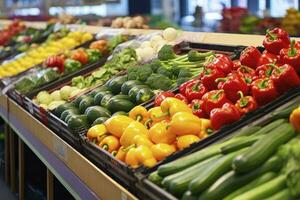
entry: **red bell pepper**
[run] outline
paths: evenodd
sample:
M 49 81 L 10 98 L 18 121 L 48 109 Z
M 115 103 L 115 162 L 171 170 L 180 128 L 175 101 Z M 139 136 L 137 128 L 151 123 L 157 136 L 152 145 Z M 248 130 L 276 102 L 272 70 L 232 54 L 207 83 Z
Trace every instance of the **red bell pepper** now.
M 268 52 L 269 51 L 264 50 L 266 51 L 263 51 L 262 56 L 260 58 L 257 66 L 261 66 L 262 65 L 271 63 L 275 63 L 279 60 L 279 56 L 276 55 Z
M 225 77 L 225 74 L 219 70 L 217 69 L 213 69 L 207 68 L 201 73 L 200 77 L 203 84 L 208 90 L 212 90 L 217 89 L 217 85 L 219 85 L 214 81 L 218 78 L 222 78 Z
M 208 92 L 202 97 L 203 103 L 203 110 L 208 114 L 210 114 L 211 110 L 215 109 L 213 108 L 218 108 L 222 107 L 223 104 L 230 102 L 227 98 L 225 94 L 224 90 L 213 90 L 209 92 Z
M 200 118 L 204 118 L 208 119 L 209 117 L 206 113 L 202 108 L 203 108 L 203 100 L 199 99 L 194 99 L 194 101 L 193 99 L 189 105 L 190 108 L 192 108 L 193 114 L 199 117 Z
M 180 94 L 176 94 L 174 97 L 182 101 L 187 104 L 188 104 L 188 100 L 187 99 L 184 95 Z
M 218 89 L 220 89 L 224 90 L 226 96 L 230 101 L 234 103 L 240 98 L 238 92 L 241 91 L 244 95 L 248 94 L 249 88 L 249 87 L 245 81 L 239 74 L 235 73 L 236 74 L 230 74 L 225 78 L 219 78 L 215 80 L 218 82 L 219 82 Z
M 199 79 L 192 79 L 194 80 L 190 80 L 188 81 L 183 83 L 179 86 L 179 90 L 180 94 L 184 95 L 185 97 L 186 86 L 191 83 L 195 82 Z
M 274 29 L 270 31 L 268 30 L 265 38 L 263 42 L 263 45 L 268 52 L 278 55 L 281 49 L 289 47 L 290 43 L 290 41 L 289 36 L 287 32 L 280 28 L 274 28 Z
M 65 72 L 64 71 L 64 60 L 63 56 L 53 55 L 55 56 L 50 56 L 46 59 L 44 63 L 45 65 L 45 66 L 53 68 L 54 67 L 58 68 L 58 71 L 61 73 Z
M 288 64 L 295 68 L 296 71 L 299 72 L 300 72 L 300 48 L 296 48 L 295 45 L 295 40 L 292 40 L 290 48 L 285 48 L 280 51 L 280 59 L 282 62 L 283 63 Z
M 243 115 L 249 112 L 257 109 L 258 107 L 256 100 L 251 96 L 244 96 L 242 92 L 239 92 L 240 98 L 236 103 L 235 105 L 239 111 L 241 115 Z
M 258 67 L 257 66 L 256 73 L 259 78 L 267 78 L 271 76 L 272 72 L 274 69 L 274 64 L 264 64 L 266 65 L 262 65 Z
M 207 66 L 207 68 L 216 69 L 217 69 L 225 74 L 226 74 L 230 73 L 233 69 L 234 64 L 229 57 L 223 54 L 217 54 L 215 58 L 214 58 L 212 62 L 210 62 Z
M 239 120 L 240 118 L 240 114 L 237 108 L 233 104 L 229 103 L 225 103 L 221 108 L 216 108 L 211 111 L 210 116 L 211 123 L 214 130 L 219 130 L 222 126 L 230 124 Z
M 156 108 L 158 106 L 160 106 L 161 102 L 168 97 L 174 97 L 175 95 L 174 93 L 169 91 L 164 91 L 166 92 L 162 92 L 158 94 L 155 98 L 155 104 Z
M 244 78 L 245 81 L 248 85 L 252 83 L 252 81 L 256 80 L 257 78 L 255 71 L 255 70 L 249 67 L 245 66 L 241 66 L 241 67 L 237 69 L 237 73 L 243 78 Z
M 264 105 L 272 101 L 278 97 L 278 93 L 275 87 L 274 83 L 271 79 L 267 78 L 261 78 L 263 79 L 258 79 L 252 83 L 252 87 L 251 89 L 252 95 L 257 102 L 260 106 Z
M 241 64 L 252 68 L 255 69 L 256 69 L 257 66 L 261 56 L 261 54 L 260 52 L 256 47 L 250 46 L 243 50 L 240 56 L 240 60 Z
M 233 62 L 234 66 L 233 64 L 233 70 L 237 70 L 238 68 L 242 66 L 240 60 L 234 60 Z
M 288 64 L 285 64 L 279 67 L 275 66 L 273 71 L 271 77 L 278 92 L 281 94 L 287 91 L 292 88 L 295 88 L 300 86 L 300 79 L 297 73 L 293 67 Z
M 79 61 L 80 63 L 84 65 L 85 64 L 88 62 L 88 56 L 86 52 L 82 49 L 79 49 L 75 50 L 72 54 L 71 59 Z
M 208 90 L 206 88 L 201 82 L 202 81 L 198 80 L 197 81 L 189 83 L 186 87 L 186 89 L 184 93 L 186 98 L 187 98 L 189 102 L 193 100 L 194 99 L 201 99 L 204 94 L 207 93 Z

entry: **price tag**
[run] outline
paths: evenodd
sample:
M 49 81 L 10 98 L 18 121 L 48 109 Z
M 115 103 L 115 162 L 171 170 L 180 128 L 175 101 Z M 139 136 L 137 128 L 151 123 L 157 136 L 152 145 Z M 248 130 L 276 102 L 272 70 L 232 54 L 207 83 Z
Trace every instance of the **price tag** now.
M 122 190 L 121 193 L 121 200 L 127 200 L 128 198 L 127 194 L 125 194 Z
M 33 115 L 34 112 L 33 105 L 30 101 L 28 105 L 29 112 Z
M 53 149 L 56 154 L 63 160 L 66 161 L 68 160 L 68 156 L 65 144 L 60 140 L 56 139 L 58 138 L 53 137 Z

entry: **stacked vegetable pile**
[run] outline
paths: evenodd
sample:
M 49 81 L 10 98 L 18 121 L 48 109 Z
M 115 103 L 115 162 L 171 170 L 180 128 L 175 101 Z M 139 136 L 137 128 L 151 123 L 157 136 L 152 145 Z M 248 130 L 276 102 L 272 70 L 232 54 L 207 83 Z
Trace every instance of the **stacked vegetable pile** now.
M 263 43 L 266 50 L 261 54 L 257 48 L 253 47 L 247 47 L 241 54 L 240 61 L 232 61 L 227 57 L 223 55 L 217 55 L 205 68 L 198 78 L 184 83 L 179 88 L 180 93 L 175 96 L 181 99 L 192 107 L 194 114 L 201 118 L 211 119 L 213 129 L 218 130 L 223 126 L 239 120 L 241 116 L 262 106 L 272 101 L 290 89 L 295 88 L 300 86 L 300 80 L 297 74 L 299 67 L 298 63 L 299 53 L 298 43 L 295 44 L 295 41 L 290 42 L 288 35 L 284 30 L 276 28 L 267 33 L 266 37 Z M 176 94 L 168 93 L 168 96 L 173 96 Z M 157 98 L 161 98 L 159 95 Z
M 0 46 L 5 45 L 9 44 L 9 43 L 13 37 L 21 32 L 25 29 L 25 24 L 21 22 L 18 20 L 14 20 L 13 22 L 6 27 L 3 28 L 0 32 Z
M 127 40 L 127 36 L 119 35 L 108 41 L 104 39 L 99 40 L 95 41 L 90 44 L 89 48 L 79 48 L 71 51 L 67 49 L 63 54 L 57 55 L 49 56 L 45 61 L 42 68 L 40 68 L 33 72 L 27 75 L 22 77 L 15 85 L 16 90 L 24 94 L 28 93 L 34 89 L 59 77 L 65 75 L 78 71 L 89 65 L 98 61 L 105 56 L 111 53 L 114 48 L 119 44 Z
M 28 51 L 23 55 L 10 61 L 3 63 L 0 67 L 0 78 L 13 76 L 18 74 L 36 65 L 41 63 L 49 56 L 57 54 L 62 51 L 73 48 L 79 45 L 92 39 L 92 35 L 90 33 L 78 32 L 71 32 L 66 36 L 60 39 L 55 41 L 53 40 L 46 42 L 35 48 L 33 48 Z
M 300 181 L 299 177 L 300 151 L 299 152 L 300 138 L 295 131 L 300 132 L 299 125 L 300 120 L 299 115 L 300 107 L 293 111 L 290 117 L 290 123 L 284 118 L 274 120 L 262 127 L 258 126 L 250 127 L 236 135 L 230 139 L 208 147 L 204 149 L 159 167 L 157 171 L 153 172 L 148 178 L 153 182 L 166 190 L 175 196 L 182 199 L 197 199 L 210 200 L 221 199 L 232 200 L 283 199 L 296 199 L 300 197 L 300 192 L 299 188 Z M 293 106 L 276 113 L 276 118 L 281 117 L 288 117 Z

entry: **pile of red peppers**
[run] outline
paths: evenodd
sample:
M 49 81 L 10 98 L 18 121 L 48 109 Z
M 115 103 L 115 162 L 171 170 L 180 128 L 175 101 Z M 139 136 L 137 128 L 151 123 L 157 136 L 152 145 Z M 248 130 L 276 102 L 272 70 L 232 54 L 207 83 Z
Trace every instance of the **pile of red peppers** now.
M 242 116 L 272 101 L 282 94 L 293 88 L 300 86 L 300 79 L 298 75 L 300 72 L 300 43 L 290 40 L 288 33 L 278 27 L 274 29 L 267 31 L 263 44 L 265 49 L 262 53 L 255 47 L 251 46 L 247 47 L 242 52 L 239 60 L 232 61 L 228 56 L 219 54 L 208 64 L 198 78 L 189 81 L 182 84 L 179 88 L 179 93 L 166 92 L 158 95 L 155 102 L 158 107 L 160 100 L 169 96 L 173 96 L 187 103 L 193 110 L 193 114 L 201 118 L 205 118 L 210 119 L 212 126 L 216 131 L 225 125 L 238 121 Z

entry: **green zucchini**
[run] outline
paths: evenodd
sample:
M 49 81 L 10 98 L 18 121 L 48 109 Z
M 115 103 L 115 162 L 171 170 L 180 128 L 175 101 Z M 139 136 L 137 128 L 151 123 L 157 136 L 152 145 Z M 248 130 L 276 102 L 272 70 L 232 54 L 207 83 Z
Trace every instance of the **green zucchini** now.
M 156 171 L 152 173 L 148 176 L 148 178 L 149 180 L 157 185 L 162 186 L 162 182 L 163 178 L 162 177 L 158 175 L 157 171 Z
M 125 99 L 111 98 L 108 103 L 107 106 L 108 110 L 109 110 L 113 113 L 120 111 L 129 112 L 135 105 L 130 101 Z
M 287 188 L 284 189 L 276 193 L 270 197 L 263 199 L 266 200 L 293 200 L 295 199 L 291 194 L 290 190 Z
M 122 94 L 127 95 L 128 95 L 128 93 L 130 90 L 131 89 L 136 86 L 138 85 L 142 85 L 143 84 L 139 81 L 135 80 L 129 80 L 122 84 L 121 91 Z
M 282 110 L 276 111 L 272 113 L 271 112 L 271 117 L 273 120 L 283 118 L 288 118 L 294 109 L 295 109 L 299 107 L 299 102 L 297 102 L 293 104 L 286 108 Z
M 59 105 L 56 109 L 55 107 L 54 114 L 59 117 L 60 117 L 62 113 L 66 110 L 74 108 L 76 108 L 74 104 L 72 103 L 66 103 L 61 105 Z
M 262 164 L 277 151 L 279 146 L 286 143 L 287 142 L 294 137 L 296 133 L 294 129 L 291 124 L 287 123 L 284 123 L 274 129 L 268 134 L 263 136 L 248 149 L 247 151 L 240 155 L 236 157 L 233 161 L 233 168 L 235 172 L 240 173 L 246 173 L 256 168 Z
M 140 90 L 145 88 L 149 88 L 149 86 L 145 85 L 138 85 L 130 89 L 129 93 L 128 91 L 128 96 L 130 97 L 131 101 L 135 102 L 136 100 L 137 94 Z
M 283 175 L 279 175 L 279 176 L 249 191 L 245 192 L 245 193 L 234 198 L 233 200 L 255 200 L 264 199 L 273 195 L 278 191 L 282 190 L 282 189 L 286 188 L 286 182 L 285 184 L 286 177 Z
M 202 170 L 198 173 L 197 177 L 192 180 L 189 184 L 189 189 L 194 195 L 199 194 L 206 189 L 212 184 L 220 177 L 224 174 L 231 170 L 231 164 L 234 157 L 240 154 L 246 150 L 247 149 L 242 149 L 238 151 L 224 156 L 223 156 L 212 164 L 206 168 L 202 168 Z
M 141 88 L 143 89 L 139 90 L 136 96 L 136 98 L 135 102 L 138 102 L 136 103 L 141 104 L 150 100 L 151 100 L 154 95 L 155 95 L 152 89 L 148 88 Z
M 243 148 L 248 147 L 255 143 L 260 137 L 263 137 L 259 135 L 253 137 L 249 136 L 239 137 L 240 140 L 238 140 L 235 142 L 227 145 L 221 148 L 222 155 L 223 154 L 227 154 L 238 150 Z
M 198 200 L 198 196 L 193 195 L 191 191 L 186 191 L 182 197 L 181 200 Z
M 115 95 L 112 94 L 107 94 L 104 96 L 103 97 L 100 104 L 102 107 L 107 108 L 108 103 L 110 99 Z
M 80 102 L 84 99 L 89 97 L 87 96 L 89 95 L 82 95 L 78 96 L 75 100 L 74 99 L 72 103 L 77 107 L 79 107 Z
M 115 94 L 115 95 L 120 93 L 121 92 L 121 88 L 124 82 L 125 83 L 127 81 L 127 77 L 126 75 L 124 76 L 119 76 L 115 78 L 112 79 L 109 83 L 109 85 L 108 85 L 113 94 Z
M 257 178 L 263 174 L 267 172 L 278 172 L 281 168 L 283 164 L 283 160 L 279 157 L 278 156 L 274 156 L 269 159 L 261 166 L 252 171 L 250 171 L 246 174 L 240 175 L 236 174 L 233 170 L 225 174 L 221 177 L 211 186 L 204 192 L 201 195 L 199 199 L 204 200 L 213 200 L 222 199 L 231 193 L 247 184 L 251 181 Z
M 216 156 L 216 157 L 211 158 L 200 163 L 183 171 L 181 172 L 184 172 L 181 176 L 173 178 L 173 179 L 168 181 L 168 185 L 170 186 L 167 186 L 168 191 L 172 193 L 173 195 L 177 197 L 181 197 L 188 188 L 189 184 L 194 178 L 198 176 L 199 173 L 205 169 L 208 168 L 215 163 L 219 159 L 221 159 L 220 156 Z M 163 185 L 166 186 L 166 183 L 164 179 L 163 181 Z
M 104 96 L 108 94 L 111 94 L 112 96 L 112 92 L 110 91 L 102 91 L 100 92 L 99 92 L 94 96 L 93 101 L 94 99 L 94 104 L 97 105 L 101 105 L 101 101 Z
M 220 148 L 238 140 L 238 138 L 234 138 L 224 142 L 210 146 L 204 149 L 191 154 L 184 157 L 171 162 L 164 165 L 159 166 L 158 169 L 158 174 L 163 177 L 176 173 L 185 169 L 197 163 L 207 159 L 216 155 L 221 154 L 221 152 Z
M 263 175 L 252 181 L 248 184 L 240 188 L 224 198 L 224 200 L 231 200 L 236 197 L 258 186 L 272 179 L 276 176 L 276 173 L 272 172 L 268 172 Z
M 92 124 L 97 118 L 102 117 L 107 117 L 107 118 L 111 116 L 111 115 L 110 111 L 105 108 L 104 108 L 100 106 L 91 106 L 86 109 L 84 114 L 86 115 L 90 123 Z
M 89 96 L 87 97 L 82 99 L 79 104 L 79 111 L 83 114 L 87 108 L 93 106 L 94 104 L 93 98 Z
M 98 124 L 102 124 L 108 119 L 110 118 L 107 117 L 101 117 L 97 118 L 92 124 L 91 127 Z
M 249 136 L 260 130 L 262 127 L 260 126 L 252 126 L 244 128 L 239 132 L 239 133 L 234 136 L 234 138 L 246 136 Z
M 60 119 L 66 122 L 66 118 L 70 115 L 75 115 L 80 114 L 80 111 L 76 108 L 71 108 L 67 110 L 66 110 L 61 113 Z
M 93 89 L 89 94 L 93 97 L 98 93 L 104 91 L 109 91 L 110 90 L 108 86 L 101 86 L 101 87 Z
M 277 120 L 276 120 L 266 125 L 258 131 L 253 134 L 253 136 L 259 135 L 263 135 L 268 133 L 273 130 L 273 129 L 277 127 L 287 121 L 284 119 L 279 119 Z

